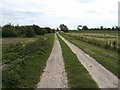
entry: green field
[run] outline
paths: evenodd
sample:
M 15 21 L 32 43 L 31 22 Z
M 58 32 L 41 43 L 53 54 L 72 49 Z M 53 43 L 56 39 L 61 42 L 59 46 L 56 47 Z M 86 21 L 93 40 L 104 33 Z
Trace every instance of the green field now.
M 35 85 L 39 82 L 40 78 L 41 75 L 46 64 L 46 61 L 48 58 L 52 49 L 53 44 L 54 40 L 54 34 L 47 34 L 43 36 L 39 36 L 36 38 L 19 38 L 19 44 L 18 42 L 18 38 L 14 38 L 13 37 L 14 40 L 10 40 L 13 39 L 11 38 L 10 38 L 3 39 L 8 41 L 3 41 L 6 43 L 3 43 L 3 50 L 2 55 L 3 53 L 2 62 L 3 67 L 2 74 L 3 75 L 2 80 L 3 88 L 32 88 L 36 87 Z M 15 41 L 14 41 L 15 39 L 17 40 Z M 14 42 L 12 44 L 12 41 Z
M 95 45 L 94 41 L 95 42 L 96 42 L 95 40 L 90 40 L 94 43 L 90 43 L 89 41 L 86 40 L 89 40 L 85 38 L 84 40 L 84 38 L 80 39 L 80 35 L 83 35 L 84 34 L 85 36 L 86 32 L 87 32 L 87 34 L 90 34 L 90 38 L 91 37 L 94 39 L 93 35 L 92 34 L 96 35 L 95 34 L 95 33 L 88 33 L 89 32 L 87 30 L 85 33 L 81 32 L 83 33 L 79 32 L 73 32 L 73 31 L 69 33 L 61 33 L 61 35 L 71 42 L 77 46 L 85 52 L 87 53 L 92 57 L 98 62 L 103 65 L 103 66 L 114 74 L 118 77 L 118 67 L 120 67 L 120 65 L 118 63 L 118 54 L 116 50 L 111 49 L 102 47 L 103 46 Z M 104 34 L 109 34 L 107 33 L 103 32 L 105 33 L 101 32 Z M 98 32 L 96 32 L 98 34 L 100 33 Z M 101 44 L 104 45 L 104 43 Z M 99 35 L 97 35 L 97 36 L 98 37 Z M 110 31 L 109 32 L 110 34 Z M 112 32 L 111 33 L 112 35 Z
M 2 67 L 3 65 L 2 73 L 3 77 L 2 78 L 2 87 L 5 88 L 36 88 L 36 86 L 39 81 L 44 69 L 49 56 L 52 50 L 53 45 L 54 41 L 54 33 L 49 33 L 51 34 L 40 35 L 36 35 L 36 37 L 27 38 L 21 37 L 11 37 L 5 38 L 5 36 L 2 40 L 2 42 L 0 45 L 2 45 Z M 118 56 L 120 53 L 120 47 L 119 49 L 120 44 L 118 41 L 118 32 L 116 31 L 106 31 L 85 30 L 81 31 L 69 31 L 68 33 L 64 33 L 60 32 L 61 35 L 86 53 L 92 57 L 99 63 L 111 72 L 118 77 L 118 70 L 120 66 L 120 61 L 118 61 Z M 63 40 L 59 37 L 60 44 L 62 49 L 63 59 L 64 57 L 65 69 L 67 74 L 68 82 L 68 86 L 71 88 L 94 88 L 98 89 L 98 86 L 89 73 L 85 68 L 79 61 L 77 57 L 71 50 Z

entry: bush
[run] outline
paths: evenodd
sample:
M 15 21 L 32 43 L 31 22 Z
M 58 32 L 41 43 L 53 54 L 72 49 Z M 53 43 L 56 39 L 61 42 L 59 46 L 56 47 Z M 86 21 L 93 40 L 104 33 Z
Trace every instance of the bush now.
M 36 35 L 35 30 L 32 28 L 34 27 L 28 26 L 26 28 L 25 36 L 28 37 L 35 37 Z
M 15 26 L 16 30 L 19 32 L 19 36 L 21 34 L 25 34 L 25 26 Z
M 39 39 L 33 43 L 28 44 L 26 47 L 25 46 L 21 52 L 22 53 L 26 55 L 30 53 L 33 53 L 38 51 L 42 53 L 43 52 L 45 51 L 47 46 L 49 45 L 48 41 L 40 38 L 41 39 Z
M 44 35 L 45 33 L 45 31 L 37 25 L 33 25 L 33 27 L 37 35 Z
M 28 37 L 35 37 L 37 35 L 44 35 L 46 33 L 54 33 L 55 31 L 55 30 L 48 27 L 46 27 L 42 28 L 37 25 L 30 25 L 26 26 L 28 25 L 22 26 L 18 26 L 20 25 L 12 26 L 11 24 L 7 24 L 2 27 L 1 26 L 0 29 L 2 28 L 2 30 L 1 29 L 0 32 L 1 35 L 1 30 L 2 32 L 2 36 L 5 37 L 15 37 L 19 36 L 22 37 L 20 36 L 25 37 L 23 36 Z
M 47 27 L 43 28 L 43 31 L 44 29 L 46 33 L 52 33 L 53 32 L 51 28 Z
M 15 28 L 15 27 L 10 24 L 6 24 L 8 25 L 3 26 L 2 31 L 2 36 L 5 37 L 14 37 L 18 36 L 18 32 Z
M 15 87 L 16 84 L 17 86 L 20 82 L 20 77 L 18 73 L 13 70 L 3 70 L 2 75 L 2 79 L 3 87 L 6 86 L 4 87 L 10 88 L 11 87 Z M 4 85 L 4 84 L 5 84 L 6 85 Z
M 2 70 L 2 75 L 3 75 L 2 79 L 3 87 L 8 88 L 12 88 L 10 87 L 14 88 L 20 86 L 20 85 L 24 79 L 26 77 L 28 77 L 23 73 L 27 73 L 25 69 L 25 72 L 22 68 L 22 67 L 27 66 L 28 62 L 28 60 L 31 64 L 30 58 L 32 58 L 31 55 L 39 53 L 39 55 L 42 55 L 44 51 L 45 52 L 47 50 L 50 45 L 49 41 L 47 40 L 45 40 L 41 38 L 38 39 L 38 40 L 31 42 L 30 43 L 25 45 L 24 47 L 23 44 L 20 43 L 7 45 L 3 46 L 3 52 L 2 56 L 3 54 L 2 60 L 3 58 L 3 62 L 2 62 L 5 66 Z

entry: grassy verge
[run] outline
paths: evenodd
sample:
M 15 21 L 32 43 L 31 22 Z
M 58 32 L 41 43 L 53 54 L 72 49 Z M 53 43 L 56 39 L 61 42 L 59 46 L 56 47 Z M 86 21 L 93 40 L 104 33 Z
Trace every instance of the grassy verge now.
M 43 36 L 38 37 L 41 38 L 33 42 L 29 43 L 25 44 L 27 45 L 17 44 L 3 45 L 3 66 L 4 66 L 2 71 L 3 76 L 2 80 L 3 86 L 3 88 L 34 88 L 35 86 L 39 81 L 39 79 L 42 73 L 45 66 L 47 60 L 51 52 L 54 40 L 54 34 L 47 34 Z
M 118 53 L 114 52 L 110 50 L 108 50 L 95 46 L 81 41 L 75 38 L 73 37 L 75 36 L 69 36 L 65 34 L 60 34 L 72 43 L 77 46 L 85 52 L 87 53 L 92 57 L 98 62 L 103 65 L 103 66 L 114 74 L 118 77 L 118 67 L 120 67 L 120 64 L 118 64 Z
M 77 57 L 70 49 L 60 38 L 59 39 L 61 46 L 64 59 L 66 72 L 67 72 L 68 79 L 68 83 L 70 88 L 98 88 L 98 87 L 97 85 L 89 74 L 87 70 L 82 66 L 77 58 Z

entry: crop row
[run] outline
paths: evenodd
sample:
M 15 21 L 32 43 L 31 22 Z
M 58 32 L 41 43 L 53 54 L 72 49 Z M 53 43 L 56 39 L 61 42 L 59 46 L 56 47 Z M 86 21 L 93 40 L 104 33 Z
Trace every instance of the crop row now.
M 120 43 L 118 43 L 118 40 L 116 36 L 115 35 L 113 39 L 113 35 L 110 39 L 110 35 L 106 35 L 109 37 L 104 37 L 104 35 L 97 35 L 99 36 L 95 35 L 87 35 L 83 34 L 85 35 L 81 34 L 75 34 L 77 35 L 73 34 L 68 34 L 68 36 L 70 36 L 71 38 L 71 36 L 77 39 L 90 44 L 101 47 L 107 49 L 111 49 L 111 50 L 120 52 L 119 45 L 120 47 Z
M 94 33 L 69 33 L 72 35 L 76 35 L 80 36 L 78 35 L 83 36 L 91 37 L 98 38 L 118 38 L 118 34 L 113 35 L 115 34 L 108 34 L 104 33 L 106 34 Z

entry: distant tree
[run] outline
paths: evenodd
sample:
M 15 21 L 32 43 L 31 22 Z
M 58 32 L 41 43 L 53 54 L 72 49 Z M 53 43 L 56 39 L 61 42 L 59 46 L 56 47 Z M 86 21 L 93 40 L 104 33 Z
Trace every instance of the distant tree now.
M 18 25 L 16 25 L 15 28 L 17 30 L 19 30 L 20 26 Z
M 37 25 L 33 25 L 32 27 L 33 27 L 37 35 L 44 35 L 45 33 L 45 31 Z
M 44 29 L 46 33 L 52 33 L 54 31 L 49 27 L 44 27 L 46 28 L 42 28 Z
M 57 30 L 58 31 L 59 31 L 58 27 Z
M 56 30 L 54 29 L 52 29 L 52 33 L 55 33 Z
M 15 27 L 16 31 L 17 30 L 19 36 L 21 33 L 21 26 L 19 26 L 18 23 Z
M 115 30 L 114 26 L 113 25 L 112 30 Z
M 80 27 L 82 27 L 82 25 L 78 25 L 77 30 L 80 30 Z
M 85 24 L 82 28 L 84 30 L 88 30 L 88 28 Z
M 120 30 L 120 27 L 119 26 L 115 26 L 116 31 L 117 30 Z
M 104 28 L 104 30 L 107 30 L 107 28 Z
M 63 24 L 60 24 L 59 27 L 61 30 L 61 31 L 68 32 L 69 30 L 67 26 Z
M 20 34 L 25 34 L 26 26 L 21 26 L 19 29 Z
M 101 26 L 100 29 L 103 30 L 103 26 Z
M 25 36 L 28 37 L 35 37 L 36 35 L 34 28 L 31 26 L 26 26 L 26 31 Z
M 7 24 L 2 27 L 2 37 L 14 37 L 18 36 L 18 31 L 16 30 L 14 26 L 9 23 L 10 24 Z
M 55 31 L 55 29 L 51 29 L 50 27 L 44 27 L 42 28 L 37 25 L 28 25 L 20 26 L 18 25 L 14 26 L 10 24 L 8 24 L 4 25 L 2 28 L 1 26 L 2 30 L 1 31 L 2 31 L 2 35 L 1 36 L 6 37 L 10 37 L 23 36 L 30 37 L 34 37 L 37 35 L 35 34 L 40 35 L 44 35 L 46 33 L 54 33 Z M 1 32 L 0 33 L 1 35 Z
M 109 30 L 111 30 L 111 28 L 106 28 Z

